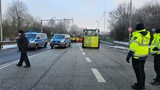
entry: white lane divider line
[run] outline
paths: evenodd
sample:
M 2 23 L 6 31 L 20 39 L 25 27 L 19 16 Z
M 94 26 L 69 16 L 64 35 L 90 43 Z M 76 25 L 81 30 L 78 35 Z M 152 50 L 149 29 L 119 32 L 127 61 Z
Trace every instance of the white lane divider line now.
M 82 50 L 84 49 L 80 48 L 81 51 L 84 51 Z
M 0 65 L 0 70 L 7 67 L 12 65 L 19 62 L 17 61 L 19 60 L 16 60 L 2 65 Z M 40 54 L 42 54 L 46 52 L 48 51 L 46 51 L 41 53 L 40 53 L 27 57 L 30 58 L 31 58 Z
M 14 61 L 1 65 L 0 66 L 0 70 L 9 66 L 18 62 L 18 60 Z
M 89 57 L 85 57 L 85 58 L 87 62 L 92 62 L 92 61 Z
M 81 46 L 79 47 L 82 52 L 83 52 L 83 50 Z
M 98 82 L 107 82 L 105 80 L 100 73 L 96 68 L 93 68 L 91 69 L 96 78 Z
M 86 55 L 86 53 L 84 52 L 81 53 L 84 55 Z

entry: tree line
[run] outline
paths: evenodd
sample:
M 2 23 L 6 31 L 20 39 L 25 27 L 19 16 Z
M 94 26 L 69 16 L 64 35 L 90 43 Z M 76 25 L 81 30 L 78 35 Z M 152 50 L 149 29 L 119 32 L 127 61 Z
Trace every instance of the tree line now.
M 109 20 L 110 27 L 109 27 L 111 31 L 110 33 L 110 37 L 114 40 L 123 41 L 128 41 L 128 37 L 129 37 L 128 31 L 130 15 L 130 4 L 128 3 L 123 3 L 121 4 L 114 10 L 110 12 L 109 13 L 109 17 L 108 22 Z M 160 28 L 160 2 L 157 0 L 158 1 L 154 1 L 147 3 L 146 3 L 140 8 L 133 7 L 132 10 L 131 18 L 132 22 L 132 25 L 131 25 L 134 30 L 136 24 L 139 23 L 144 23 L 145 26 L 147 30 L 151 32 L 152 34 L 152 28 Z
M 41 18 L 35 17 L 30 14 L 27 6 L 23 1 L 15 0 L 10 4 L 9 4 L 7 9 L 4 15 L 3 16 L 3 22 L 2 26 L 3 30 L 3 39 L 4 41 L 9 40 L 15 40 L 16 34 L 17 36 L 17 32 L 19 29 L 23 29 L 26 33 L 29 29 L 30 30 L 37 32 L 41 32 Z M 53 34 L 58 33 L 79 33 L 78 30 L 79 29 L 78 26 L 74 25 L 75 24 L 69 25 L 71 23 L 66 20 L 67 19 L 62 19 L 61 21 L 57 22 L 55 20 L 51 19 L 49 21 L 44 23 L 42 26 L 43 32 L 46 33 L 47 33 L 48 37 L 52 37 Z

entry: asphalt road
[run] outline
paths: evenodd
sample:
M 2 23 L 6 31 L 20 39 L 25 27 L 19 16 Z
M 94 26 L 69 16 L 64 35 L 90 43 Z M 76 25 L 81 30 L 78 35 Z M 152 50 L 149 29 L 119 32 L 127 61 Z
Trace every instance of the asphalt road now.
M 14 48 L 2 50 L 0 52 L 0 65 L 7 63 L 12 61 L 19 60 L 20 56 L 20 50 L 19 52 L 17 47 Z M 50 49 L 49 44 L 47 48 L 40 48 L 36 50 L 32 49 L 29 49 L 28 52 L 28 56 L 31 56 L 45 51 Z
M 134 71 L 133 71 L 131 63 L 130 64 L 125 61 L 125 59 L 127 52 L 123 50 L 111 48 L 104 44 L 101 44 L 101 45 L 100 49 L 83 49 L 81 48 L 81 44 L 76 44 L 75 42 L 70 48 L 62 49 L 49 49 L 40 53 L 30 56 L 31 66 L 31 68 L 28 68 L 16 67 L 16 62 L 12 62 L 7 64 L 0 65 L 0 90 L 132 90 L 131 85 L 136 82 Z M 155 76 L 155 74 L 153 68 L 153 61 L 152 57 L 149 57 L 145 65 L 146 77 L 146 90 L 160 90 L 160 86 L 154 86 L 150 85 L 150 83 Z

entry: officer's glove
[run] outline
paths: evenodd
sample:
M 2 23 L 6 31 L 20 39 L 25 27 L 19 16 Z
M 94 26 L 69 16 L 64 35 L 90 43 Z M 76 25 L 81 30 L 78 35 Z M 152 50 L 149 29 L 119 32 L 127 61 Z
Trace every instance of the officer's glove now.
M 131 62 L 129 61 L 131 57 L 132 57 L 134 52 L 133 51 L 129 51 L 127 56 L 126 59 L 126 60 L 129 64 Z
M 151 50 L 156 51 L 160 50 L 156 47 L 155 47 Z

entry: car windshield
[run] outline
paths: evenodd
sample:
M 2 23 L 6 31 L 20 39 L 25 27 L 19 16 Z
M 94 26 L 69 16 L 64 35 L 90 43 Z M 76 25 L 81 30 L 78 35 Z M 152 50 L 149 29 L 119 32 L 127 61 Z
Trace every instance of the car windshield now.
M 87 30 L 89 31 L 85 32 L 85 35 L 90 36 L 97 36 L 98 32 L 95 30 Z
M 29 39 L 31 39 L 34 38 L 32 39 L 36 38 L 36 34 L 25 34 L 25 36 Z
M 62 39 L 66 37 L 63 35 L 54 35 L 53 38 L 60 39 Z

